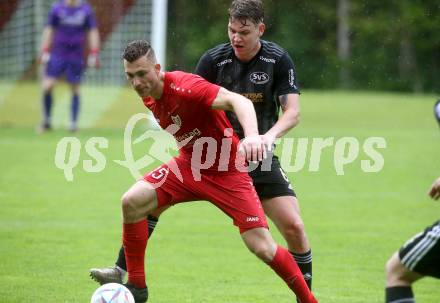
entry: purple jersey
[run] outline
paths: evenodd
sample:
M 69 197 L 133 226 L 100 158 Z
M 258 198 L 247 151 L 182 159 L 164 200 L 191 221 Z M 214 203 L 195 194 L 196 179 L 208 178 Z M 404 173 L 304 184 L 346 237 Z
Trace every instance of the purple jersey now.
M 80 0 L 78 6 L 70 6 L 66 5 L 64 0 L 60 0 L 52 6 L 48 19 L 47 25 L 53 27 L 54 33 L 51 55 L 63 58 L 67 60 L 81 60 L 84 50 L 84 46 L 86 42 L 86 33 L 91 29 L 96 27 L 96 20 L 92 9 L 87 2 Z

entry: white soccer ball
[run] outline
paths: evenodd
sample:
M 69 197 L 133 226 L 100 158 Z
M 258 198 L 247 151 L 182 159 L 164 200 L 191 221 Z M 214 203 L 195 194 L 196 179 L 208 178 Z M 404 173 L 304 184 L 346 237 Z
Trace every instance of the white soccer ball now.
M 91 299 L 91 303 L 135 303 L 134 299 L 130 291 L 124 286 L 120 284 L 114 283 L 107 283 L 98 288 L 94 293 Z

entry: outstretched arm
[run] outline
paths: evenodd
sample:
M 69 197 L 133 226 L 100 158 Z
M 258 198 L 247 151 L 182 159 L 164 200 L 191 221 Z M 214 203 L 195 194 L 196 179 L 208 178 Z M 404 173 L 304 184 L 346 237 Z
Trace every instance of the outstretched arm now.
M 240 147 L 245 154 L 248 161 L 261 161 L 265 157 L 263 145 L 260 137 L 258 133 L 258 128 L 256 115 L 254 107 L 250 100 L 239 94 L 230 91 L 224 88 L 220 88 L 217 96 L 212 104 L 212 108 L 217 109 L 233 111 L 236 115 L 244 131 L 245 138 L 241 143 Z
M 430 190 L 428 194 L 432 199 L 437 200 L 440 198 L 440 176 L 432 185 Z

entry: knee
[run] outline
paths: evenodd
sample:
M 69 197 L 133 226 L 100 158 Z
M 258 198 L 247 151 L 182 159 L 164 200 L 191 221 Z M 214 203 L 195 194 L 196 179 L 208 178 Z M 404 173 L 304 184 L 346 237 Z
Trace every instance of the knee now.
M 249 247 L 250 251 L 258 257 L 258 258 L 267 263 L 271 261 L 272 261 L 273 258 L 275 254 L 276 249 L 275 245 L 267 241 L 263 241 L 256 243 Z
M 44 94 L 48 94 L 52 93 L 53 85 L 43 85 L 43 92 Z
M 135 203 L 135 199 L 134 195 L 129 192 L 127 192 L 121 197 L 122 212 L 125 219 L 130 219 L 135 214 L 136 210 Z
M 285 227 L 284 233 L 289 237 L 303 237 L 301 236 L 305 235 L 305 227 L 303 221 L 299 219 L 300 220 L 298 220 L 294 222 L 289 222 Z

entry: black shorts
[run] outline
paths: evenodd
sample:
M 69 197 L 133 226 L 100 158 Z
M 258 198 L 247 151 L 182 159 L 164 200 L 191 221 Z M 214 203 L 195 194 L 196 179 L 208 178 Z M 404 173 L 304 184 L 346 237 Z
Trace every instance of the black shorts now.
M 416 235 L 405 244 L 399 251 L 399 256 L 402 264 L 410 270 L 426 276 L 430 276 L 440 278 L 440 220 L 428 227 L 422 232 Z
M 266 160 L 259 164 L 257 168 L 253 169 L 252 164 L 249 166 L 252 171 L 248 172 L 253 181 L 253 183 L 260 200 L 283 196 L 292 196 L 297 197 L 290 182 L 287 176 L 281 167 L 278 158 L 274 155 L 270 164 L 270 157 Z

